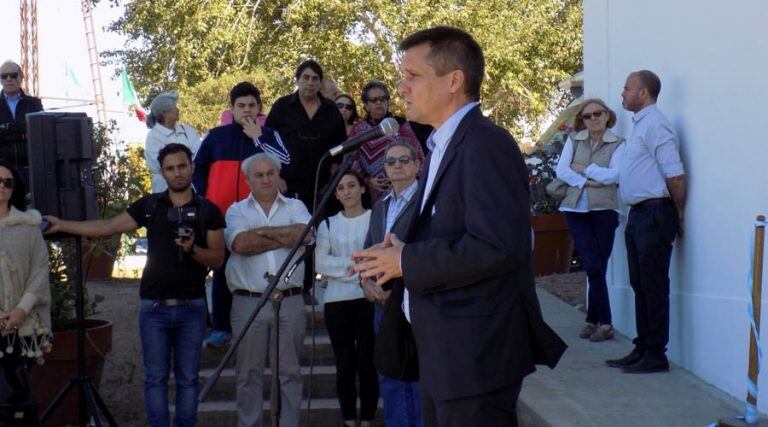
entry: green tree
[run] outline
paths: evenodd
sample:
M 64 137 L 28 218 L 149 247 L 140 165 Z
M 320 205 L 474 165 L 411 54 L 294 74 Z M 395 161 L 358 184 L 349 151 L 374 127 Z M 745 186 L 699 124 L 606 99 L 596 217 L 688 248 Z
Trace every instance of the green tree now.
M 397 64 L 399 57 L 396 47 L 399 40 L 416 30 L 436 25 L 450 25 L 463 28 L 472 34 L 484 49 L 487 64 L 482 96 L 484 109 L 494 120 L 510 129 L 518 137 L 524 136 L 524 129 L 536 129 L 550 108 L 557 81 L 569 76 L 582 67 L 581 31 L 582 9 L 580 0 L 435 0 L 425 1 L 403 0 L 136 0 L 125 5 L 125 14 L 109 28 L 128 38 L 126 48 L 105 53 L 106 58 L 126 65 L 138 91 L 145 94 L 147 100 L 160 91 L 177 87 L 181 90 L 184 119 L 203 131 L 215 125 L 222 108 L 226 106 L 227 89 L 239 79 L 252 79 L 264 92 L 264 101 L 268 105 L 278 97 L 293 90 L 293 70 L 302 59 L 316 58 L 343 89 L 356 96 L 367 81 L 377 78 L 395 88 L 398 79 Z M 402 107 L 396 98 L 394 109 Z

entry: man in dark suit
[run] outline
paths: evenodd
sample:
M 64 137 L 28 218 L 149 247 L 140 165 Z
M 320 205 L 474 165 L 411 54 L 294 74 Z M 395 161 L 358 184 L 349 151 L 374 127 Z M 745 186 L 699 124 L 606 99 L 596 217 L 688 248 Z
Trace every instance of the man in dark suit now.
M 418 371 L 412 331 L 401 309 L 404 290 L 401 281 L 390 281 L 385 288 L 377 286 L 372 279 L 361 282 L 366 298 L 375 303 L 375 311 L 374 326 L 377 337 L 374 361 L 379 373 L 379 386 L 384 407 L 385 424 L 389 427 L 422 427 L 422 421 L 418 385 Z M 392 189 L 374 204 L 364 247 L 368 248 L 383 241 L 388 232 L 402 237 L 407 233 L 409 226 L 419 207 L 417 176 L 421 166 L 414 146 L 401 142 L 397 142 L 388 146 L 384 155 L 384 167 L 387 177 L 391 183 Z M 399 358 L 390 357 L 391 349 L 399 347 L 407 348 L 409 344 L 414 351 L 409 354 L 405 353 Z M 382 331 L 382 323 L 386 324 Z
M 21 88 L 21 84 L 24 77 L 20 66 L 12 61 L 7 61 L 0 66 L 0 82 L 2 86 L 2 92 L 0 92 L 0 157 L 11 162 L 21 171 L 23 176 L 27 180 L 28 157 L 26 143 L 26 114 L 43 110 L 41 100 L 35 97 L 27 96 Z
M 402 80 L 398 89 L 405 99 L 408 119 L 433 126 L 435 130 L 430 137 L 431 153 L 420 190 L 419 210 L 403 242 L 389 233 L 381 244 L 355 254 L 358 263 L 355 267 L 363 279 L 373 277 L 379 285 L 400 277 L 405 285 L 403 309 L 412 325 L 417 345 L 424 421 L 427 426 L 517 426 L 516 403 L 524 377 L 534 371 L 534 364 L 544 362 L 553 367 L 566 346 L 543 321 L 535 291 L 532 268 L 529 211 L 528 177 L 519 149 L 510 134 L 483 116 L 478 104 L 484 69 L 482 49 L 471 36 L 462 30 L 446 27 L 435 27 L 412 34 L 400 44 Z

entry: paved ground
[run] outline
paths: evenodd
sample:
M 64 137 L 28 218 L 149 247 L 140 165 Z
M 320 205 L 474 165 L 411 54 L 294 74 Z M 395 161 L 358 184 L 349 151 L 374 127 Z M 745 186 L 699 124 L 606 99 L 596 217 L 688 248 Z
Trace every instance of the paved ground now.
M 631 341 L 623 336 L 601 343 L 594 343 L 578 338 L 578 333 L 584 322 L 583 314 L 547 292 L 539 291 L 539 297 L 546 320 L 570 346 L 555 371 L 542 367 L 525 380 L 520 399 L 520 410 L 525 426 L 571 426 L 576 427 L 597 426 L 654 426 L 665 427 L 704 426 L 743 411 L 743 403 L 712 386 L 674 364 L 669 373 L 630 375 L 604 365 L 604 360 L 625 355 L 632 349 Z
M 113 349 L 107 358 L 101 386 L 101 393 L 114 416 L 124 426 L 141 426 L 146 425 L 143 403 L 143 383 L 144 369 L 141 362 L 141 350 L 138 335 L 138 293 L 139 289 L 138 280 L 116 280 L 109 282 L 88 282 L 89 293 L 103 295 L 106 299 L 99 305 L 99 318 L 113 321 Z M 537 278 L 537 282 L 544 288 L 576 306 L 583 305 L 584 279 L 583 272 Z

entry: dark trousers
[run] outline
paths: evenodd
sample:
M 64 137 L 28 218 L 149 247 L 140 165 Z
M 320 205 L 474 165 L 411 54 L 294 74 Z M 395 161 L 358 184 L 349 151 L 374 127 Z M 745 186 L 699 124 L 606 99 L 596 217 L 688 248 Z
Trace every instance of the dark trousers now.
M 338 397 L 344 420 L 356 420 L 356 404 L 358 396 L 356 382 L 359 378 L 361 417 L 361 421 L 372 421 L 375 417 L 379 397 L 378 378 L 373 362 L 374 336 L 373 324 L 374 312 L 373 304 L 363 299 L 326 303 L 324 307 L 324 316 L 329 335 L 336 360 L 336 382 Z
M 314 201 L 314 180 L 304 181 L 289 179 L 285 179 L 288 187 L 287 196 L 301 200 L 306 206 L 308 211 L 312 214 Z M 304 292 L 309 292 L 314 284 L 314 252 L 306 257 L 304 261 L 305 273 L 303 286 Z M 322 192 L 322 185 L 317 189 Z M 318 203 L 320 198 L 318 195 Z
M 663 360 L 669 337 L 669 269 L 673 244 L 678 228 L 678 214 L 671 200 L 660 203 L 646 204 L 630 210 L 625 235 L 630 282 L 635 294 L 635 304 L 637 337 L 633 341 L 638 352 Z
M 230 315 L 232 304 L 232 295 L 228 287 L 225 273 L 227 261 L 229 257 L 229 251 L 227 251 L 225 260 L 221 267 L 213 270 L 213 279 L 211 293 L 211 325 L 213 330 L 232 333 L 231 320 Z
M 434 400 L 422 386 L 420 392 L 425 427 L 464 427 L 468 425 L 490 427 L 517 427 L 518 423 L 516 411 L 516 405 L 522 384 L 522 379 L 521 382 L 484 394 L 440 401 Z
M 584 213 L 570 212 L 565 212 L 565 218 L 589 282 L 588 303 L 586 322 L 594 324 L 612 324 L 611 312 L 606 280 L 607 263 L 612 251 L 616 228 L 618 224 L 618 213 L 612 210 L 598 210 Z

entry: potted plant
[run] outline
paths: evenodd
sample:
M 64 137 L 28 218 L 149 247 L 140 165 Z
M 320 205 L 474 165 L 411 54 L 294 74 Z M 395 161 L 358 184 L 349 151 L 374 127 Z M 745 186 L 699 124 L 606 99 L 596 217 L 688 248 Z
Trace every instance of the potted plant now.
M 39 410 L 41 414 L 69 379 L 77 375 L 77 339 L 75 310 L 76 290 L 76 261 L 74 242 L 70 239 L 49 243 L 50 265 L 49 277 L 51 288 L 51 315 L 53 335 L 53 345 L 51 351 L 45 355 L 43 364 L 31 371 L 31 382 L 36 394 Z M 143 152 L 126 147 L 111 135 L 118 129 L 113 121 L 109 126 L 95 125 L 93 135 L 96 155 L 95 170 L 93 180 L 99 218 L 110 218 L 125 210 L 128 205 L 142 196 L 148 186 L 149 178 L 143 163 Z M 97 388 L 100 382 L 106 355 L 112 348 L 112 323 L 89 318 L 97 313 L 97 304 L 104 299 L 100 295 L 91 296 L 84 285 L 84 308 L 86 335 L 85 349 L 86 363 L 86 373 Z M 113 236 L 107 239 L 95 239 L 84 244 L 83 268 L 85 281 L 88 271 L 93 271 L 97 263 L 106 263 L 101 277 L 110 278 L 115 258 L 121 253 L 120 236 Z M 53 415 L 47 425 L 55 426 L 77 424 L 77 393 L 70 393 Z
M 529 173 L 530 202 L 531 206 L 531 222 L 534 232 L 534 239 L 533 262 L 536 275 L 544 275 L 568 272 L 570 265 L 573 248 L 573 242 L 568 230 L 564 215 L 558 211 L 559 201 L 547 194 L 546 187 L 556 176 L 555 171 L 564 138 L 568 129 L 564 128 L 560 140 L 543 148 L 539 147 L 533 152 L 524 156 Z
M 118 130 L 113 120 L 108 127 L 98 124 L 94 128 L 93 137 L 96 159 L 93 178 L 98 218 L 110 218 L 124 211 L 130 204 L 149 192 L 150 185 L 150 175 L 145 165 L 143 147 L 128 147 L 122 142 L 115 139 L 112 135 Z M 138 234 L 134 232 L 129 235 L 129 239 L 122 239 L 122 235 L 116 235 L 101 239 L 87 240 L 84 261 L 86 278 L 90 279 L 107 280 L 111 278 L 114 264 L 117 257 L 125 254 L 128 249 L 124 243 L 132 241 Z

